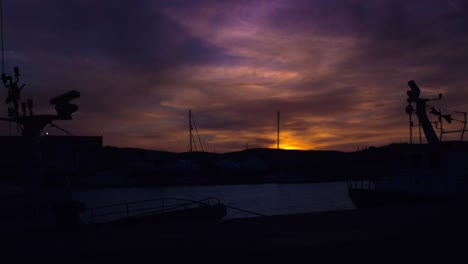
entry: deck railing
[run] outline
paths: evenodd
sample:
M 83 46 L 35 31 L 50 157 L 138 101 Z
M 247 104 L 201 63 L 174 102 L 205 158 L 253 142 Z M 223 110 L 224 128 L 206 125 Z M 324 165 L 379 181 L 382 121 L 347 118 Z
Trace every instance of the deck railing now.
M 175 198 L 162 198 L 143 200 L 130 202 L 118 203 L 104 206 L 100 206 L 87 209 L 82 215 L 86 223 L 102 223 L 129 217 L 164 213 L 174 211 L 204 206 L 216 205 L 221 203 L 219 199 L 211 197 L 199 200 L 194 200 Z
M 364 177 L 350 176 L 347 181 L 347 185 L 348 189 L 357 189 L 374 190 L 379 181 L 379 183 L 381 183 L 386 182 L 387 184 L 392 182 L 392 177 L 388 176 L 380 176 L 368 177 Z

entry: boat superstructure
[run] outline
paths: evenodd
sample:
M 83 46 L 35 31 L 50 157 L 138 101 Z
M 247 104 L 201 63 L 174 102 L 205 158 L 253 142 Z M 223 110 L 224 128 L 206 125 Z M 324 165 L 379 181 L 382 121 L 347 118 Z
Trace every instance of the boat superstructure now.
M 437 98 L 431 99 L 420 98 L 420 89 L 413 80 L 408 83 L 411 89 L 407 93 L 408 97 L 406 111 L 410 118 L 410 143 L 400 144 L 394 144 L 377 148 L 370 148 L 356 153 L 355 168 L 352 178 L 348 182 L 349 196 L 357 207 L 371 207 L 424 202 L 441 202 L 462 197 L 468 192 L 468 142 L 463 142 L 463 134 L 466 130 L 466 119 L 459 122 L 464 122 L 464 129 L 457 131 L 446 131 L 441 129 L 443 121 L 450 122 L 454 119 L 450 115 L 446 115 L 432 107 L 430 113 L 437 116 L 438 120 L 435 127 L 440 129 L 440 135 L 438 136 L 427 114 L 427 102 L 442 99 L 441 93 Z M 411 115 L 416 114 L 419 122 L 418 126 L 424 133 L 427 143 L 414 144 L 412 138 L 412 128 L 414 126 Z M 442 141 L 442 134 L 452 132 L 461 132 L 462 136 L 460 141 Z
M 79 92 L 72 90 L 49 100 L 55 107 L 57 114 L 53 115 L 49 114 L 45 115 L 33 113 L 34 103 L 32 99 L 21 101 L 21 93 L 25 85 L 20 85 L 20 73 L 19 68 L 15 67 L 13 76 L 9 76 L 3 73 L 1 78 L 4 86 L 7 90 L 6 102 L 8 117 L 0 117 L 1 121 L 8 122 L 10 130 L 7 136 L 0 136 L 0 166 L 3 171 L 0 175 L 0 208 L 4 213 L 1 219 L 2 227 L 10 230 L 34 228 L 44 228 L 67 224 L 58 222 L 62 221 L 57 213 L 66 205 L 77 204 L 72 201 L 71 183 L 80 177 L 93 175 L 98 169 L 100 152 L 102 148 L 102 137 L 86 136 L 75 136 L 52 122 L 59 120 L 71 120 L 74 112 L 78 110 L 78 106 L 69 102 L 79 97 Z M 68 134 L 61 136 L 53 136 L 42 132 L 47 125 L 58 129 Z

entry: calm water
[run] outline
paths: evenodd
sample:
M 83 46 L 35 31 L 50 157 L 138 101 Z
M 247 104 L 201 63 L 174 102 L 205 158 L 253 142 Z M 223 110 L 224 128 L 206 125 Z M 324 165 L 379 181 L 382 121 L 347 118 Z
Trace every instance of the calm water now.
M 152 188 L 117 188 L 90 190 L 78 190 L 73 193 L 74 199 L 84 202 L 89 207 L 107 205 L 117 203 L 158 198 L 179 198 L 196 200 L 200 200 L 209 197 L 215 197 L 220 199 L 224 204 L 235 207 L 267 215 L 273 215 L 288 214 L 321 211 L 355 209 L 347 195 L 347 188 L 346 183 L 336 182 L 334 183 L 291 184 L 234 185 L 204 186 L 176 186 Z M 228 210 L 227 218 L 251 217 L 253 215 L 233 210 Z

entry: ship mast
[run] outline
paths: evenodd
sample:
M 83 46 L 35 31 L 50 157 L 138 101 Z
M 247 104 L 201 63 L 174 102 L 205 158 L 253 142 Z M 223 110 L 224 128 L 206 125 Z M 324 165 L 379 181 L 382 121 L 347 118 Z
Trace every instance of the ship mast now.
M 410 105 L 413 101 L 416 105 L 416 114 L 418 118 L 419 122 L 422 127 L 427 140 L 429 144 L 434 144 L 439 143 L 439 139 L 436 134 L 428 117 L 426 111 L 426 106 L 428 101 L 435 100 L 439 100 L 442 98 L 442 94 L 439 94 L 439 97 L 435 99 L 428 99 L 420 98 L 420 87 L 412 80 L 407 83 L 412 90 L 407 91 L 408 98 L 407 100 Z
M 190 141 L 189 146 L 189 152 L 192 152 L 193 151 L 192 146 L 192 139 L 193 141 L 192 134 L 192 129 L 193 131 L 192 122 L 192 114 L 190 109 L 189 111 L 189 143 Z
M 34 104 L 32 98 L 21 102 L 21 93 L 25 85 L 20 83 L 20 72 L 19 67 L 13 67 L 13 75 L 8 75 L 5 73 L 4 54 L 3 18 L 3 1 L 0 0 L 0 35 L 1 63 L 2 71 L 0 80 L 3 87 L 7 88 L 7 98 L 5 102 L 8 106 L 8 118 L 0 117 L 0 121 L 5 121 L 9 123 L 9 135 L 12 136 L 11 127 L 12 122 L 16 124 L 20 135 L 26 137 L 38 137 L 42 135 L 42 131 L 46 125 L 50 125 L 70 134 L 69 132 L 52 123 L 52 121 L 59 120 L 72 120 L 72 113 L 76 112 L 79 107 L 76 105 L 69 102 L 81 96 L 80 94 L 76 89 L 50 99 L 50 103 L 55 106 L 56 115 L 52 115 L 48 114 L 44 115 L 37 115 L 33 113 Z
M 278 110 L 277 115 L 277 149 L 281 148 L 280 147 L 280 113 Z
M 195 151 L 199 151 L 197 145 L 197 141 L 196 138 L 195 140 L 192 132 L 195 128 L 196 135 L 198 139 L 198 143 L 201 151 L 204 152 L 204 148 L 200 137 L 196 123 L 194 118 L 193 117 L 192 112 L 190 109 L 189 112 L 189 152 L 193 152 L 193 146 L 195 149 Z
M 1 40 L 0 38 L 1 46 L 1 58 L 2 74 L 4 74 L 4 41 L 3 24 L 3 2 L 4 1 L 0 0 L 0 34 Z
M 1 58 L 1 64 L 2 76 L 5 76 L 5 72 L 4 55 L 4 41 L 3 22 L 3 0 L 0 0 L 0 38 Z M 11 121 L 11 117 L 9 114 L 9 122 L 8 120 L 9 126 L 9 136 L 13 135 L 12 134 L 11 128 L 11 124 L 12 120 Z M 11 105 L 10 103 L 10 107 L 11 109 Z

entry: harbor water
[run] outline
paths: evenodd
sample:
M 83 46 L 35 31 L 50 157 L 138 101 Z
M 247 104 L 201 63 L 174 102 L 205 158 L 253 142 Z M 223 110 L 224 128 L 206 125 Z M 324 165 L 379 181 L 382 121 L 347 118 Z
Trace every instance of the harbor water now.
M 347 187 L 345 182 L 332 182 L 326 183 L 285 184 L 228 185 L 204 186 L 172 186 L 152 188 L 123 188 L 89 189 L 76 190 L 72 193 L 74 199 L 85 203 L 87 207 L 93 207 L 143 200 L 161 198 L 174 198 L 196 200 L 200 200 L 209 197 L 215 197 L 221 200 L 225 205 L 250 211 L 265 215 L 271 215 L 294 214 L 311 212 L 354 209 L 354 207 L 347 195 Z M 255 215 L 228 208 L 228 213 L 225 219 L 236 218 L 251 217 Z

